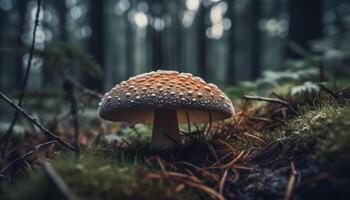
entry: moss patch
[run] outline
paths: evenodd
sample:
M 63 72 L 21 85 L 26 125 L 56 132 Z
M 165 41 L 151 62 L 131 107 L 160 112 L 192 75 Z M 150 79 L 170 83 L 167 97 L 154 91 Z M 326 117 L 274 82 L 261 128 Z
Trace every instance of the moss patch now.
M 178 192 L 174 191 L 178 183 L 167 181 L 154 181 L 146 178 L 145 175 L 153 170 L 145 165 L 133 164 L 127 163 L 121 164 L 110 159 L 105 159 L 94 156 L 84 155 L 79 161 L 75 161 L 73 157 L 69 156 L 64 156 L 56 160 L 54 164 L 56 171 L 64 180 L 73 192 L 82 199 L 199 199 L 198 195 L 188 189 Z M 15 186 L 10 186 L 7 199 L 62 199 L 62 197 L 44 173 L 40 171 L 31 175 L 24 180 L 17 182 Z
M 350 136 L 347 131 L 350 130 L 350 105 L 340 105 L 327 103 L 316 107 L 304 107 L 299 117 L 288 121 L 275 131 L 271 133 L 270 140 L 275 141 L 275 143 L 270 150 L 278 151 L 278 155 L 274 158 L 284 158 L 297 157 L 301 155 L 306 155 L 310 158 L 316 161 L 323 161 L 329 163 L 337 161 L 338 164 L 343 163 L 344 167 L 349 167 L 350 157 L 348 156 L 349 148 Z

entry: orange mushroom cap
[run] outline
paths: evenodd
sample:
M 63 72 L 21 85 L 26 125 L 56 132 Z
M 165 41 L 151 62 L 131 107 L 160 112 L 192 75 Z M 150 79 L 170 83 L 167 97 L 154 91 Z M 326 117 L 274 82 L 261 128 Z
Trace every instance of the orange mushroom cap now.
M 159 71 L 141 74 L 130 78 L 126 81 L 123 81 L 115 86 L 108 92 L 104 96 L 99 105 L 99 114 L 102 118 L 113 121 L 124 121 L 134 123 L 153 123 L 154 109 L 176 109 L 179 123 L 187 123 L 187 112 L 190 117 L 190 122 L 206 122 L 210 120 L 218 120 L 231 117 L 234 113 L 234 108 L 231 102 L 223 92 L 215 85 L 211 83 L 207 83 L 199 77 L 196 77 L 189 73 L 180 73 L 176 71 L 171 71 L 157 70 Z M 208 114 L 210 112 L 210 118 Z

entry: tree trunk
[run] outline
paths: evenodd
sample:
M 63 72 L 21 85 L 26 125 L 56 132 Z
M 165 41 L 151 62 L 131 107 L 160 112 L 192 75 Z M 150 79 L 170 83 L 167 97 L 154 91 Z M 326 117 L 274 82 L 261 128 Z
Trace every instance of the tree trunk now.
M 152 31 L 152 57 L 153 63 L 152 65 L 154 70 L 162 69 L 163 66 L 162 65 L 163 56 L 162 47 L 162 36 L 161 32 L 154 29 Z
M 104 8 L 104 1 L 102 0 L 98 1 L 94 0 L 90 0 L 90 7 L 91 7 L 89 15 L 90 15 L 90 24 L 92 32 L 90 37 L 88 46 L 89 52 L 94 58 L 101 67 L 103 73 L 104 75 L 104 28 L 103 24 L 104 20 L 104 16 L 103 12 Z M 85 84 L 88 88 L 102 90 L 104 80 L 104 76 L 101 77 L 97 79 L 88 74 L 83 75 L 85 80 L 84 79 Z
M 235 1 L 233 0 L 229 0 L 228 3 L 228 16 L 231 21 L 231 27 L 228 33 L 228 64 L 226 78 L 228 84 L 234 84 L 235 82 L 235 47 L 236 43 L 235 40 L 235 30 L 234 26 L 235 22 L 235 9 L 234 4 L 235 6 Z
M 165 66 L 163 66 L 164 62 L 163 64 L 164 57 L 163 59 L 162 36 L 162 30 L 157 30 L 153 27 L 151 30 L 152 38 L 151 36 L 152 44 L 152 69 L 155 70 L 161 69 Z M 162 18 L 162 12 L 163 4 L 162 0 L 155 0 L 150 2 L 154 3 L 153 4 L 151 7 L 151 13 L 154 18 Z
M 7 67 L 5 66 L 4 65 L 4 58 L 5 54 L 3 53 L 1 53 L 0 56 L 0 65 L 3 67 L 0 67 L 0 90 L 6 92 L 6 81 L 4 81 L 6 76 Z M 0 46 L 5 46 L 4 44 L 4 40 L 1 38 L 4 38 L 4 32 L 6 25 L 5 27 L 6 18 L 6 14 L 4 10 L 0 9 Z M 0 108 L 2 108 L 1 106 Z
M 183 50 L 182 41 L 182 24 L 180 16 L 178 14 L 180 11 L 180 7 L 178 3 L 176 8 L 177 10 L 177 11 L 175 15 L 176 19 L 176 34 L 175 32 L 176 40 L 175 46 L 176 48 L 176 58 L 175 62 L 177 69 L 177 70 L 181 71 L 183 69 L 182 62 L 182 55 L 181 55 Z
M 323 36 L 322 9 L 322 0 L 289 0 L 289 13 L 290 17 L 289 26 L 289 32 L 288 37 L 289 41 L 296 43 L 308 51 L 310 48 L 309 42 L 313 40 L 321 38 Z M 296 59 L 303 57 L 288 46 L 287 49 L 287 57 Z
M 24 2 L 18 2 L 17 5 L 18 9 L 17 7 L 19 17 L 18 30 L 18 35 L 16 41 L 16 48 L 19 49 L 25 50 L 25 47 L 22 41 L 22 34 L 23 34 L 25 30 L 24 29 L 25 22 L 26 10 L 27 2 L 23 1 Z M 23 66 L 23 52 L 19 51 L 18 52 L 16 55 L 16 61 L 15 72 L 16 76 L 15 87 L 16 90 L 21 90 L 23 82 L 24 71 Z
M 170 58 L 170 62 L 168 63 L 169 65 L 174 67 L 175 70 L 180 71 L 181 69 L 181 61 L 180 63 L 181 55 L 180 57 L 181 51 L 181 19 L 179 16 L 180 10 L 180 6 L 181 4 L 176 1 L 168 1 L 168 6 L 169 12 L 173 20 L 172 19 L 172 24 L 173 24 L 170 28 L 170 36 L 171 48 L 169 48 Z
M 134 65 L 135 61 L 134 63 L 134 38 L 135 40 L 134 34 L 135 36 L 134 31 L 131 22 L 130 23 L 127 17 L 127 13 L 126 11 L 125 20 L 125 34 L 126 40 L 125 44 L 126 56 L 127 77 L 129 77 L 133 76 L 135 72 L 134 71 L 135 66 Z
M 205 20 L 206 14 L 205 8 L 202 2 L 199 8 L 197 16 L 198 18 L 197 38 L 197 45 L 198 47 L 197 52 L 198 50 L 197 59 L 198 60 L 197 62 L 198 66 L 199 74 L 203 79 L 207 79 L 207 48 L 206 27 L 207 29 Z
M 261 0 L 252 0 L 251 3 L 252 24 L 252 32 L 251 45 L 252 43 L 251 50 L 251 58 L 252 74 L 252 78 L 255 79 L 259 77 L 261 73 L 260 53 L 261 49 L 261 36 L 259 26 L 259 22 L 261 18 Z
M 66 26 L 67 20 L 66 16 L 67 14 L 67 10 L 68 10 L 66 6 L 65 1 L 50 1 L 45 4 L 46 5 L 50 5 L 54 7 L 57 13 L 58 21 L 58 29 L 56 37 L 55 35 L 55 40 L 61 41 L 68 42 L 68 36 Z M 42 77 L 42 85 L 53 88 L 60 86 L 60 80 L 58 76 L 58 73 L 53 70 L 52 66 L 48 65 L 46 61 L 44 59 L 43 66 L 41 75 Z
M 59 35 L 59 39 L 63 41 L 67 41 L 68 39 L 67 31 L 66 29 L 67 17 L 66 19 L 67 12 L 67 8 L 65 2 L 66 1 L 53 1 L 55 8 L 56 6 L 57 13 L 59 20 L 59 28 L 60 30 Z

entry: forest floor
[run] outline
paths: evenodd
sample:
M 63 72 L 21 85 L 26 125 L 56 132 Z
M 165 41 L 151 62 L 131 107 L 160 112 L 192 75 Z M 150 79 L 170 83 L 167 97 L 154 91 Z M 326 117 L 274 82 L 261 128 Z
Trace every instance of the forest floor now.
M 88 111 L 79 114 L 81 133 L 78 140 L 82 150 L 78 155 L 69 151 L 56 142 L 44 143 L 27 156 L 22 153 L 32 150 L 34 145 L 48 140 L 39 133 L 33 134 L 32 131 L 41 132 L 32 126 L 25 133 L 11 139 L 11 152 L 1 162 L 1 180 L 0 199 L 215 199 L 350 199 L 350 155 L 350 119 L 350 88 L 345 86 L 337 87 L 329 84 L 319 86 L 320 90 L 315 92 L 305 91 L 291 95 L 291 86 L 283 86 L 267 92 L 270 98 L 262 98 L 258 96 L 245 96 L 241 102 L 240 88 L 234 88 L 227 91 L 237 110 L 235 116 L 228 120 L 211 124 L 183 126 L 182 143 L 172 150 L 157 151 L 150 149 L 150 127 L 139 125 L 129 127 L 119 124 L 102 122 L 98 119 L 87 119 Z M 70 124 L 70 118 L 66 116 L 45 123 L 46 127 L 68 142 L 74 139 L 74 131 Z

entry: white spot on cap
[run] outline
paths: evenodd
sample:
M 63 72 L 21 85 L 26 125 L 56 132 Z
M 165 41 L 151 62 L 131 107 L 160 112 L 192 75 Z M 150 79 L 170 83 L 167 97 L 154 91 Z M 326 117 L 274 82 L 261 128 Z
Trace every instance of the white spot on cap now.
M 204 84 L 205 83 L 206 83 L 202 78 L 198 77 L 193 77 L 193 79 L 200 82 Z
M 218 88 L 215 84 L 211 83 L 208 84 L 208 85 L 213 88 L 218 89 Z

